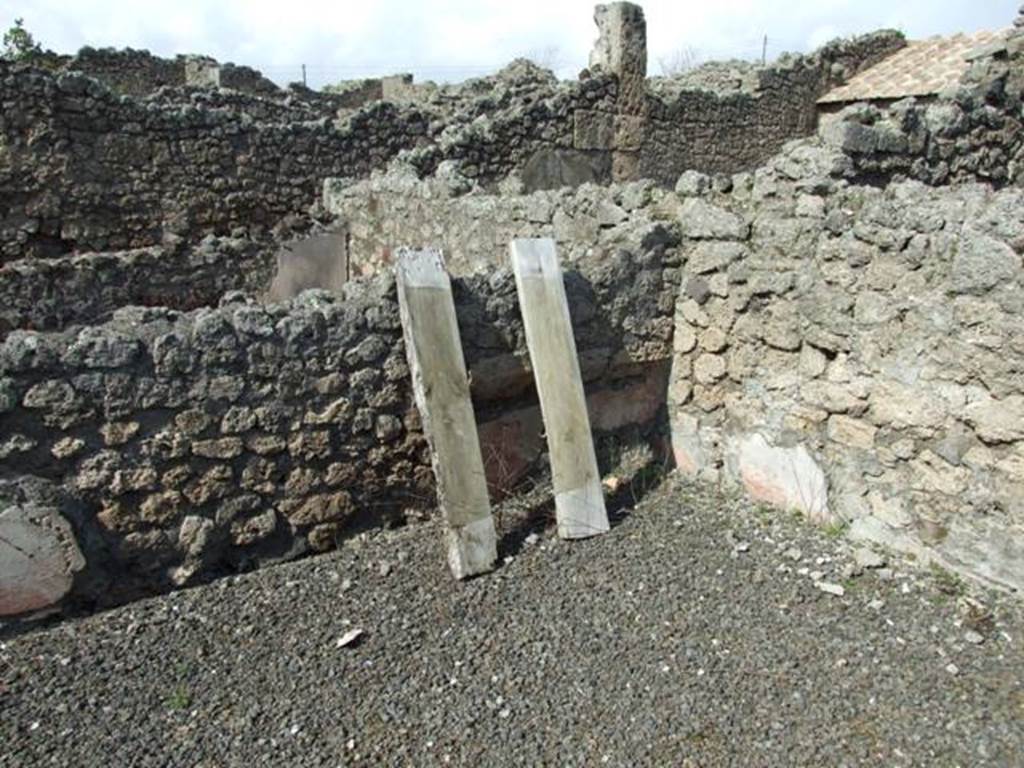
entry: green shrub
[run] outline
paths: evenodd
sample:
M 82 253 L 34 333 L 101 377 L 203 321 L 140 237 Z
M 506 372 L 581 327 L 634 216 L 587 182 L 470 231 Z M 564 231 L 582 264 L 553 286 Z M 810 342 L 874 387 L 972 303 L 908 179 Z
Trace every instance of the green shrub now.
M 28 30 L 24 26 L 23 18 L 16 18 L 12 27 L 5 32 L 3 38 L 3 51 L 0 58 L 13 61 L 27 61 L 42 55 L 42 49 Z

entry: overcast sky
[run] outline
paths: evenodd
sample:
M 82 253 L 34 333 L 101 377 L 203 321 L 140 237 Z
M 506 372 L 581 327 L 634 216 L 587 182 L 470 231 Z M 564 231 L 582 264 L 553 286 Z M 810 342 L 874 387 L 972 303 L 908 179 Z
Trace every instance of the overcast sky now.
M 5 30 L 18 15 L 42 45 L 60 52 L 74 52 L 83 45 L 145 48 L 157 54 L 200 53 L 256 67 L 281 84 L 301 78 L 301 64 L 306 63 L 310 85 L 402 71 L 413 71 L 418 79 L 459 80 L 494 70 L 518 55 L 540 58 L 564 77 L 573 77 L 584 66 L 595 35 L 592 0 L 455 0 L 443 3 L 426 0 L 343 0 L 294 2 L 261 0 L 163 0 L 152 4 L 143 0 L 0 0 L 0 22 Z M 648 24 L 649 74 L 661 74 L 661 64 L 686 51 L 705 59 L 760 58 L 763 35 L 767 35 L 769 59 L 784 51 L 808 51 L 833 38 L 893 26 L 913 38 L 1011 25 L 1022 0 L 649 0 L 643 4 Z

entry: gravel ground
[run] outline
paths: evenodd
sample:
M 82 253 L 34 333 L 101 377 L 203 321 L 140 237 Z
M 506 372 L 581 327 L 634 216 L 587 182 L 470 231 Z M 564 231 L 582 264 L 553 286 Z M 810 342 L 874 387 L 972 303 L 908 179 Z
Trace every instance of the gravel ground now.
M 362 535 L 331 555 L 268 569 L 8 638 L 0 646 L 0 766 L 312 766 L 379 765 L 939 766 L 1024 765 L 1024 614 L 1018 599 L 966 592 L 960 581 L 898 563 L 857 572 L 848 544 L 781 514 L 672 481 L 664 483 L 601 538 L 565 544 L 549 530 L 506 538 L 510 557 L 496 573 L 459 585 L 448 578 L 434 523 Z M 356 628 L 363 634 L 347 646 L 338 641 Z

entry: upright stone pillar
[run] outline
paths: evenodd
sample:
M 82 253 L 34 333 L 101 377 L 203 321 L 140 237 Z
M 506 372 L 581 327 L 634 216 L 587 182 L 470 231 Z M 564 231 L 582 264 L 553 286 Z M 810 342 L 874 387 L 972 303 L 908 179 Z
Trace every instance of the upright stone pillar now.
M 590 66 L 616 75 L 620 81 L 619 103 L 621 112 L 637 114 L 643 112 L 647 61 L 646 26 L 643 8 L 630 2 L 617 2 L 605 5 L 597 5 L 595 9 L 595 22 L 598 26 L 599 36 L 590 55 Z
M 647 108 L 646 99 L 646 73 L 647 63 L 646 24 L 642 7 L 627 1 L 595 6 L 595 20 L 600 34 L 590 56 L 590 68 L 616 75 L 620 84 L 615 119 L 612 164 L 613 179 L 617 181 L 633 179 L 637 176 Z

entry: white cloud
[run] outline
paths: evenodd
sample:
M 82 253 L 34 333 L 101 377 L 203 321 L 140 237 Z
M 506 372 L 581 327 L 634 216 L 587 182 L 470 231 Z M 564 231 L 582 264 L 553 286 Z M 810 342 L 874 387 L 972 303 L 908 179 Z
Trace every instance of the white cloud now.
M 256 66 L 281 82 L 299 78 L 300 64 L 307 64 L 312 83 L 406 70 L 437 78 L 456 79 L 494 69 L 519 55 L 557 48 L 563 76 L 571 76 L 584 66 L 596 32 L 592 21 L 593 3 L 589 0 L 453 0 L 447 3 L 388 0 L 373 2 L 293 3 L 265 0 L 176 0 L 151 4 L 132 0 L 23 0 L 11 14 L 24 16 L 29 30 L 46 46 L 68 53 L 84 45 L 147 48 L 160 55 L 190 52 Z M 658 73 L 657 60 L 692 47 L 706 58 L 758 58 L 764 34 L 768 35 L 769 58 L 785 50 L 806 50 L 834 37 L 894 26 L 914 37 L 1009 25 L 1016 14 L 1019 0 L 835 0 L 717 0 L 713 4 L 691 0 L 651 0 L 643 4 L 648 22 L 651 74 Z

